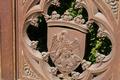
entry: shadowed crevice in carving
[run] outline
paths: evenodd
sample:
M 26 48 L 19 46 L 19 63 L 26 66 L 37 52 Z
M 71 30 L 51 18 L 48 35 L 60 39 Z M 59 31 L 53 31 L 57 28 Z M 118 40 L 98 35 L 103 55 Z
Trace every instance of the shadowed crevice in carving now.
M 82 13 L 81 13 L 83 17 L 83 20 L 84 18 L 86 23 L 88 20 L 88 13 L 86 9 L 84 8 L 83 7 Z
M 31 41 L 38 41 L 37 50 L 39 50 L 41 52 L 47 52 L 48 51 L 47 44 L 47 24 L 43 15 L 42 15 L 38 17 L 38 27 L 30 25 L 28 26 L 27 31 L 28 37 L 29 37 Z
M 47 44 L 47 24 L 45 20 L 44 16 L 40 16 L 38 17 L 39 19 L 39 25 L 40 35 L 39 33 L 40 36 L 38 40 L 39 42 L 37 46 L 37 49 L 41 52 L 47 52 L 48 51 Z
M 48 59 L 48 63 L 51 67 L 55 67 L 55 65 L 49 55 Z
M 89 27 L 89 31 L 88 34 L 86 36 L 86 46 L 84 60 L 85 58 L 88 62 L 89 61 L 93 63 L 96 63 L 96 57 L 97 53 L 99 53 L 107 56 L 108 55 L 110 54 L 112 48 L 112 44 L 109 38 L 105 35 L 100 37 L 99 35 L 98 37 L 99 29 L 100 29 L 98 25 L 95 23 L 94 23 Z
M 85 70 L 82 69 L 82 67 L 81 63 L 74 71 L 81 73 Z
M 40 34 L 39 28 L 37 27 L 35 27 L 31 25 L 30 24 L 27 30 L 28 37 L 29 37 L 32 42 L 34 40 L 35 41 L 39 39 L 40 35 L 37 34 Z
M 55 11 L 59 12 L 57 13 L 61 15 L 68 9 L 69 9 L 73 1 L 76 1 L 74 0 L 61 0 L 59 1 L 60 3 L 60 7 L 54 6 L 56 5 L 51 5 L 48 10 L 48 14 L 51 15 L 52 11 Z
M 112 44 L 109 38 L 108 37 L 104 37 L 100 39 L 102 40 L 102 44 L 98 51 L 103 54 L 105 55 L 109 55 L 112 49 Z M 102 48 L 102 46 L 103 46 L 103 47 Z
M 93 23 L 92 25 L 95 27 L 91 27 L 91 29 L 92 31 L 89 30 L 88 34 L 86 36 L 86 44 L 85 53 L 84 60 L 85 58 L 88 62 L 89 60 L 90 55 L 91 57 L 91 53 L 90 53 L 93 47 L 95 47 L 96 43 L 95 44 L 96 40 L 94 39 L 97 39 L 97 34 L 98 28 L 99 28 L 97 24 Z M 95 58 L 94 57 L 94 59 L 95 59 Z

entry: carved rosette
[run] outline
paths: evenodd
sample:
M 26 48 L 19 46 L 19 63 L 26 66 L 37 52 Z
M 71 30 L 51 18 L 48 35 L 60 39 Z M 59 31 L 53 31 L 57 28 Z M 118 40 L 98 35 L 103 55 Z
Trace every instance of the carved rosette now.
M 110 64 L 111 60 L 112 50 L 110 55 L 104 55 L 100 53 L 96 53 L 96 62 L 97 63 L 93 64 L 91 62 L 84 59 L 85 53 L 85 37 L 88 31 L 88 28 L 93 24 L 91 23 L 95 23 L 99 26 L 99 30 L 97 36 L 100 37 L 108 36 L 112 42 L 113 40 L 114 42 L 113 37 L 111 37 L 113 31 L 114 31 L 112 27 L 113 23 L 109 23 L 111 22 L 108 17 L 109 15 L 106 18 L 106 15 L 101 12 L 109 9 L 107 7 L 103 9 L 100 5 L 103 1 L 91 0 L 90 1 L 84 0 L 76 0 L 75 8 L 78 9 L 85 8 L 88 12 L 88 21 L 86 22 L 82 15 L 79 15 L 75 17 L 71 16 L 68 10 L 67 10 L 61 15 L 56 12 L 58 11 L 53 11 L 50 16 L 47 14 L 46 9 L 51 5 L 60 6 L 59 0 L 40 0 L 40 2 L 35 5 L 33 5 L 35 2 L 31 0 L 31 5 L 28 6 L 29 7 L 27 11 L 24 16 L 25 20 L 23 24 L 22 31 L 21 29 L 23 40 L 22 45 L 24 51 L 25 59 L 26 57 L 28 63 L 27 64 L 23 64 L 24 68 L 23 69 L 26 79 L 35 80 L 93 80 L 97 78 L 97 77 L 101 77 L 101 74 L 107 72 L 105 71 L 109 68 L 108 65 Z M 37 49 L 38 41 L 31 41 L 26 33 L 28 26 L 31 25 L 37 28 L 38 28 L 39 24 L 38 23 L 38 16 L 40 15 L 44 15 L 48 28 L 48 51 L 45 52 L 41 52 L 37 51 Z M 116 14 L 118 6 L 116 1 L 112 0 L 110 1 L 112 2 L 107 1 L 107 3 L 111 5 L 112 11 Z M 78 72 L 74 70 L 80 66 L 81 65 L 83 72 Z M 52 61 L 55 65 L 54 67 L 49 65 L 49 59 L 50 57 Z M 115 19 L 113 14 L 112 16 L 114 20 Z M 23 2 L 25 5 L 26 0 Z M 33 74 L 36 73 L 37 75 Z M 104 6 L 106 5 L 105 3 Z

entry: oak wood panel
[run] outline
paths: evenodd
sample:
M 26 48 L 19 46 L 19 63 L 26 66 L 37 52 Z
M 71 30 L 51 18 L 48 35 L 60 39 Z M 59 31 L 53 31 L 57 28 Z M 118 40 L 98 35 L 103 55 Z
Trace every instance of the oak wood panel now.
M 0 8 L 1 12 L 0 10 L 1 22 L 0 31 L 1 37 L 0 35 L 1 40 L 0 43 L 1 41 L 0 47 L 1 45 L 1 72 L 2 72 L 1 74 L 2 80 L 14 80 L 15 76 L 14 75 L 15 68 L 14 67 L 14 53 L 13 46 L 14 48 L 13 41 L 14 43 L 13 36 L 13 29 L 14 31 L 13 26 L 13 20 L 14 22 L 13 17 L 13 0 L 0 0 Z

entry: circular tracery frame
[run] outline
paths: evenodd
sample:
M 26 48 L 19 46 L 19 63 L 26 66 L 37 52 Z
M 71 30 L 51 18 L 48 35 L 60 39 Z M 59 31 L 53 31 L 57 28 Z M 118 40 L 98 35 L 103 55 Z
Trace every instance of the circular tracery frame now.
M 112 49 L 111 53 L 107 56 L 106 55 L 106 59 L 103 61 L 103 65 L 97 69 L 98 68 L 95 68 L 99 66 L 96 64 L 91 65 L 91 67 L 89 67 L 86 71 L 81 74 L 82 77 L 81 78 L 81 80 L 82 80 L 83 77 L 84 79 L 87 80 L 87 78 L 91 78 L 87 76 L 90 76 L 91 74 L 95 75 L 94 74 L 96 75 L 100 73 L 102 73 L 107 70 L 108 67 L 111 61 L 112 56 L 114 56 L 112 53 L 114 49 L 114 45 L 112 45 Z M 88 3 L 82 2 L 84 3 L 84 7 L 86 8 L 88 12 L 89 20 L 92 20 L 90 19 L 94 20 L 95 23 L 98 24 L 99 27 L 101 27 L 101 23 L 102 24 L 107 32 L 108 33 L 106 33 L 110 40 L 111 40 L 112 44 L 114 44 L 114 40 L 115 42 L 112 32 L 114 31 L 111 29 L 111 25 L 109 25 L 109 23 L 104 20 L 103 21 L 100 17 L 99 19 L 99 16 L 103 16 L 105 15 L 101 14 L 97 17 L 97 15 L 99 12 L 97 13 L 97 10 L 96 8 L 94 12 L 96 12 L 97 14 L 94 16 L 93 15 L 95 14 L 92 14 L 90 8 L 87 6 L 91 6 L 87 4 Z M 26 33 L 27 26 L 29 25 L 29 22 L 25 21 L 25 24 L 23 28 L 23 36 L 25 41 L 23 41 L 26 46 L 28 50 L 28 52 L 29 50 L 31 54 L 30 55 L 26 54 L 23 54 L 32 58 L 29 59 L 35 59 L 39 61 L 43 59 L 40 58 L 42 57 L 40 56 L 35 53 L 36 54 L 32 54 L 34 53 L 32 49 L 31 51 L 31 48 L 27 46 L 30 45 L 31 42 L 27 36 Z M 39 8 L 34 8 L 28 11 L 28 13 L 26 14 L 26 18 L 27 20 L 29 16 L 34 14 L 36 15 L 40 15 L 38 13 L 45 15 L 47 12 L 48 7 L 51 5 L 51 1 L 49 2 L 44 4 L 46 7 L 44 9 L 45 12 L 44 13 L 39 10 Z M 52 26 L 52 21 L 47 21 L 48 25 L 49 27 L 49 25 Z M 58 24 L 60 25 L 62 24 L 59 24 L 59 21 Z M 34 64 L 30 63 L 31 64 L 32 64 L 31 66 Z M 36 12 L 38 14 L 35 14 Z M 28 45 L 25 44 L 27 43 Z M 54 24 L 53 25 L 54 27 Z

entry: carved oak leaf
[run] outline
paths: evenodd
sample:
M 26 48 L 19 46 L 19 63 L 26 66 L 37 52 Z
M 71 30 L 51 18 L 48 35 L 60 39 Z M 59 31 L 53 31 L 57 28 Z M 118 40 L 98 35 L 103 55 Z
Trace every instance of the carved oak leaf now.
M 92 24 L 94 21 L 95 20 L 90 20 L 86 22 L 86 26 L 89 28 Z
M 80 74 L 81 73 L 77 72 L 74 71 L 70 74 L 72 74 L 72 78 L 76 80 L 77 79 L 79 78 Z
M 74 18 L 74 22 L 78 24 L 84 24 L 85 22 L 85 21 L 82 16 L 83 15 L 80 15 Z
M 96 55 L 96 62 L 101 62 L 105 57 L 105 55 L 98 53 Z
M 38 44 L 38 41 L 31 41 L 30 47 L 34 49 L 36 49 Z
M 52 20 L 58 20 L 60 17 L 60 15 L 55 11 L 53 11 L 51 17 Z
M 48 62 L 49 52 L 42 52 L 41 55 L 42 53 L 42 57 L 45 62 Z
M 52 17 L 48 15 L 45 15 L 45 19 L 46 21 L 50 19 Z
M 50 67 L 50 72 L 54 75 L 56 75 L 58 70 L 57 67 Z
M 76 0 L 75 9 L 80 9 L 84 7 L 81 6 L 81 2 L 84 0 Z
M 82 66 L 83 70 L 85 70 L 90 67 L 91 63 L 91 62 L 84 60 L 82 62 Z
M 68 11 L 67 9 L 66 11 L 61 17 L 63 20 L 68 21 L 72 20 L 73 18 Z
M 54 5 L 59 7 L 60 5 L 60 4 L 59 0 L 53 0 L 52 3 Z
M 30 24 L 36 27 L 38 27 L 38 18 L 37 17 L 33 17 L 33 16 L 28 20 L 30 23 Z

